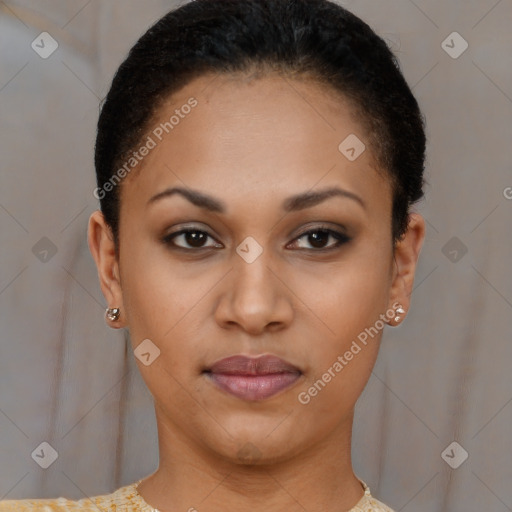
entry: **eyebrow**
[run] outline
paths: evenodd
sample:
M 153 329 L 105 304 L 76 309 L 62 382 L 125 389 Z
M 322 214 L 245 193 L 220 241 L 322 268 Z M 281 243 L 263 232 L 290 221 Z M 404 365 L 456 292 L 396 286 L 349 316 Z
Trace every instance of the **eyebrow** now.
M 366 209 L 364 201 L 357 195 L 352 192 L 337 187 L 333 187 L 317 191 L 310 191 L 292 196 L 284 200 L 282 204 L 282 209 L 286 212 L 297 211 L 313 207 L 332 197 L 340 197 L 352 199 Z M 225 203 L 200 191 L 179 187 L 173 187 L 165 190 L 157 194 L 150 198 L 146 206 L 153 204 L 165 198 L 169 198 L 176 194 L 180 195 L 196 206 L 209 211 L 219 213 L 226 213 L 227 208 Z

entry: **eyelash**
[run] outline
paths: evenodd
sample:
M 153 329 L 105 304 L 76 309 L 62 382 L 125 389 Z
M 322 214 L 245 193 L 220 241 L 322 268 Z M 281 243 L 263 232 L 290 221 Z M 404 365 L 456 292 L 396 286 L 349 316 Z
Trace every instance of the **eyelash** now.
M 307 231 L 301 234 L 292 241 L 296 241 L 315 233 L 325 233 L 336 239 L 336 243 L 331 247 L 315 249 L 303 248 L 302 250 L 313 252 L 321 252 L 326 253 L 337 249 L 346 243 L 350 242 L 351 238 L 345 234 L 326 227 L 320 226 Z M 181 235 L 192 233 L 201 233 L 206 235 L 210 238 L 214 238 L 206 231 L 194 228 L 188 228 L 166 235 L 162 240 L 163 243 L 174 250 L 181 250 L 187 252 L 195 252 L 202 251 L 206 249 L 211 249 L 211 247 L 186 248 L 184 247 L 178 246 L 172 241 L 176 238 Z

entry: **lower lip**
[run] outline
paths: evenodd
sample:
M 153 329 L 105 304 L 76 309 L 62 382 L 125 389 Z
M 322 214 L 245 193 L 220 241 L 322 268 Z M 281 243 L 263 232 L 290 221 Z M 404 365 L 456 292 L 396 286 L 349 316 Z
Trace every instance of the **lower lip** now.
M 206 373 L 210 380 L 221 389 L 239 398 L 246 400 L 262 400 L 268 398 L 293 385 L 300 377 L 300 373 L 282 373 L 262 375 L 234 375 L 215 373 Z

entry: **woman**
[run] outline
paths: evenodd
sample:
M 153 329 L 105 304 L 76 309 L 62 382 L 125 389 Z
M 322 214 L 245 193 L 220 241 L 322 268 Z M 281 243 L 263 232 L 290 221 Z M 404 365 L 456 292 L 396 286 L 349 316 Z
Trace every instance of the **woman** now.
M 351 432 L 355 405 L 369 378 L 376 359 L 384 326 L 401 324 L 409 308 L 415 270 L 425 231 L 424 219 L 410 207 L 422 197 L 425 139 L 423 120 L 417 104 L 386 44 L 361 20 L 328 0 L 196 0 L 168 13 L 139 40 L 117 72 L 99 117 L 95 157 L 98 186 L 94 193 L 102 206 L 89 219 L 89 246 L 97 266 L 101 287 L 109 306 L 105 315 L 112 328 L 128 328 L 138 367 L 154 398 L 159 440 L 160 465 L 156 472 L 111 494 L 80 500 L 15 500 L 0 502 L 0 511 L 49 506 L 47 510 L 222 511 L 390 511 L 352 471 Z

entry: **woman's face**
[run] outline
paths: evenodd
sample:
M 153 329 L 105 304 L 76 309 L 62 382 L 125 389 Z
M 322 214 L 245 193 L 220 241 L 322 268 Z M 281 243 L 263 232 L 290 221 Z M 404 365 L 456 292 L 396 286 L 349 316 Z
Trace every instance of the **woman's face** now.
M 112 260 L 112 240 L 103 235 L 97 258 L 102 286 L 110 307 L 121 307 L 121 326 L 128 326 L 134 350 L 144 341 L 144 356 L 136 362 L 155 401 L 158 421 L 173 437 L 231 460 L 282 460 L 309 450 L 351 428 L 354 405 L 369 379 L 377 354 L 384 320 L 392 319 L 392 305 L 398 301 L 407 309 L 414 271 L 423 236 L 422 218 L 415 214 L 408 234 L 393 253 L 391 230 L 392 196 L 389 181 L 377 172 L 363 128 L 345 103 L 318 84 L 272 76 L 250 80 L 232 77 L 206 75 L 190 83 L 161 107 L 142 143 L 149 149 L 140 151 L 135 170 L 122 181 L 119 262 Z M 264 376 L 230 375 L 209 372 L 215 362 L 235 355 L 251 356 L 274 355 L 294 366 L 296 371 Z M 91 218 L 90 245 L 94 247 L 95 233 L 107 233 L 98 211 Z M 175 187 L 183 191 L 165 194 Z

